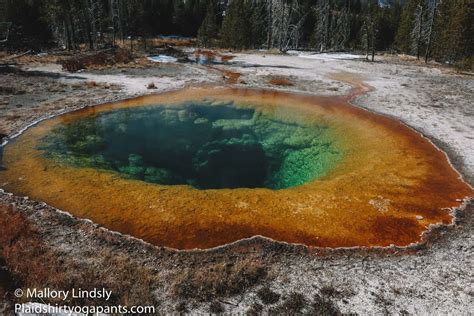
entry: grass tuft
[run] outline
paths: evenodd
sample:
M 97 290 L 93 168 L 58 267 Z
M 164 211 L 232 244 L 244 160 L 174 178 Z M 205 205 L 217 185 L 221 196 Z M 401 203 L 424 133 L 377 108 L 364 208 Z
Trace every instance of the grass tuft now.
M 267 305 L 273 304 L 277 303 L 280 299 L 280 297 L 281 295 L 273 291 L 267 286 L 264 287 L 257 291 L 257 295 L 262 302 Z
M 304 295 L 300 293 L 296 292 L 292 292 L 288 296 L 283 303 L 269 310 L 269 315 L 288 315 L 301 314 L 306 306 L 307 305 L 307 301 Z
M 220 302 L 216 301 L 213 301 L 210 303 L 209 310 L 212 314 L 220 314 L 225 312 L 225 308 L 224 307 Z
M 268 278 L 268 270 L 262 261 L 253 259 L 243 259 L 234 263 L 220 263 L 198 268 L 190 269 L 178 275 L 173 285 L 173 293 L 178 297 L 185 299 L 196 299 L 202 301 L 208 301 L 220 297 L 225 297 L 240 294 Z

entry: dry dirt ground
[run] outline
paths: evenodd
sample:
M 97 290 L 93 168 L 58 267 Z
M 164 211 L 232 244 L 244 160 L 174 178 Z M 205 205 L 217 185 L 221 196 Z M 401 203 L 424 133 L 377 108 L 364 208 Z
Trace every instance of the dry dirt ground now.
M 11 311 L 11 303 L 26 301 L 16 300 L 11 293 L 15 287 L 50 287 L 55 289 L 106 287 L 115 291 L 111 303 L 128 305 L 153 304 L 163 313 L 188 311 L 194 313 L 220 312 L 333 314 L 343 313 L 372 314 L 466 314 L 474 310 L 474 208 L 471 204 L 458 213 L 454 226 L 437 228 L 427 235 L 424 243 L 407 248 L 323 250 L 275 242 L 258 237 L 207 251 L 181 252 L 152 246 L 139 240 L 103 229 L 87 220 L 77 219 L 44 204 L 3 192 L 0 196 L 0 244 L 4 260 L 0 260 L 0 311 Z M 458 74 L 448 68 L 432 65 L 427 66 L 400 57 L 378 56 L 376 63 L 369 63 L 350 55 L 314 55 L 291 52 L 287 55 L 258 53 L 238 53 L 229 64 L 208 66 L 195 64 L 153 64 L 146 67 L 127 66 L 69 74 L 46 58 L 18 59 L 19 66 L 0 69 L 0 133 L 11 137 L 39 119 L 89 105 L 150 93 L 154 93 L 200 84 L 229 84 L 228 74 L 241 74 L 231 81 L 239 87 L 267 88 L 326 95 L 348 94 L 351 87 L 347 82 L 357 79 L 372 87 L 371 91 L 355 100 L 355 105 L 399 119 L 421 132 L 447 153 L 453 164 L 469 184 L 474 185 L 474 77 Z M 90 304 L 105 303 L 95 300 L 67 303 Z M 147 88 L 153 81 L 154 89 Z

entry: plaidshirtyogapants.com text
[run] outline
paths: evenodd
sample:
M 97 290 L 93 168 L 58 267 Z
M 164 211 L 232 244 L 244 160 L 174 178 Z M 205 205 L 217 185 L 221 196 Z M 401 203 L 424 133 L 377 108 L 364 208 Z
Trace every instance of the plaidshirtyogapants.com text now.
M 16 314 L 64 314 L 68 315 L 75 314 L 93 315 L 106 314 L 155 314 L 155 306 L 136 306 L 108 305 L 74 306 L 65 305 L 65 303 L 75 299 L 93 299 L 102 300 L 105 302 L 109 301 L 112 296 L 112 291 L 102 288 L 95 288 L 88 290 L 79 289 L 63 290 L 56 290 L 48 288 L 39 289 L 35 288 L 19 289 L 14 290 L 14 295 L 18 298 L 26 299 L 27 303 L 21 304 L 17 303 L 14 308 Z M 38 303 L 47 301 L 54 301 L 59 303 L 52 304 Z

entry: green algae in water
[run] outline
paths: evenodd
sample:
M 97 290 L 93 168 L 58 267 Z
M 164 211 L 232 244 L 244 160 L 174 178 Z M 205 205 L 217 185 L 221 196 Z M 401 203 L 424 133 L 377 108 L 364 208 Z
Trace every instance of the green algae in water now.
M 335 144 L 329 127 L 322 124 L 301 125 L 277 120 L 251 108 L 238 108 L 231 102 L 216 105 L 206 100 L 172 107 L 160 105 L 113 110 L 84 118 L 57 127 L 41 140 L 39 147 L 46 157 L 66 165 L 114 171 L 127 178 L 165 185 L 190 185 L 198 189 L 242 188 L 259 188 L 282 189 L 300 185 L 323 176 L 333 168 L 342 155 Z

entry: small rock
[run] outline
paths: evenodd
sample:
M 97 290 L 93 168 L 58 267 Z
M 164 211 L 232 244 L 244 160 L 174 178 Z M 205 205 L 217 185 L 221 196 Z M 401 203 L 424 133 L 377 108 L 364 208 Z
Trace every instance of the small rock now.
M 425 218 L 423 216 L 419 215 L 417 215 L 416 218 L 418 220 L 422 220 Z

